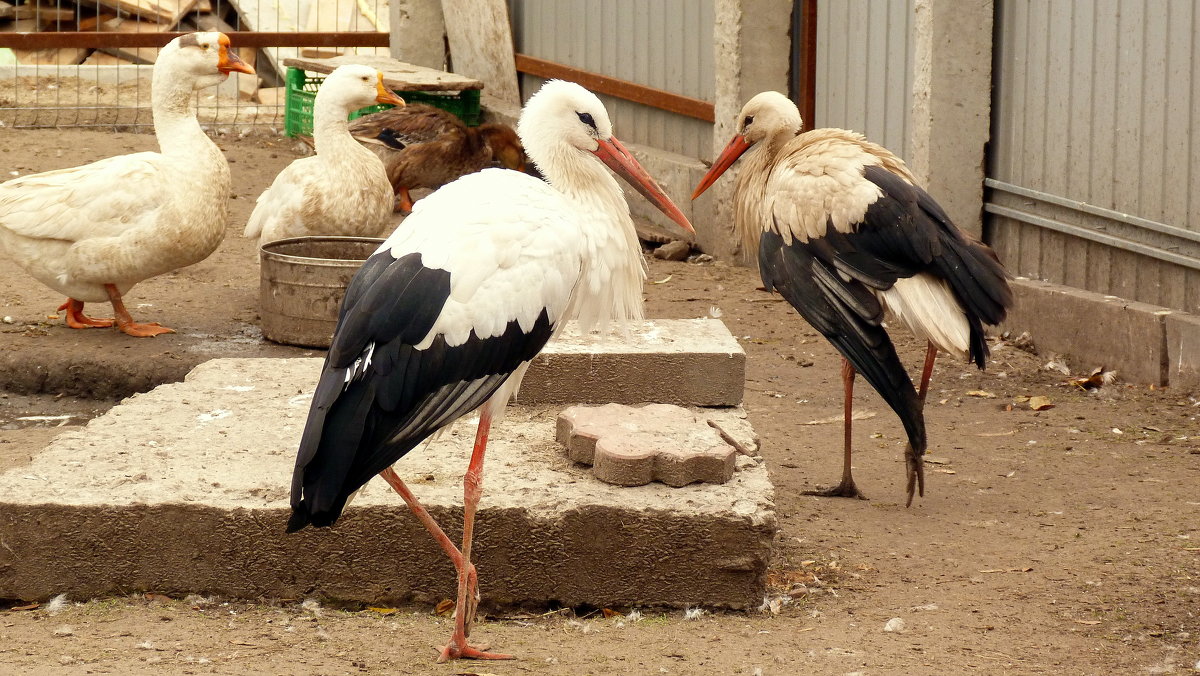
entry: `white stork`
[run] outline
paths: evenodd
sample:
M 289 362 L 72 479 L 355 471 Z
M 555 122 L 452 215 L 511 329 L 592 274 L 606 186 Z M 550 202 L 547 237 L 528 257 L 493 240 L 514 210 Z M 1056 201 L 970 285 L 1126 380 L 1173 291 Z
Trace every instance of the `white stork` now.
M 855 132 L 830 128 L 800 133 L 801 117 L 795 104 L 778 92 L 762 92 L 748 101 L 739 114 L 738 131 L 694 191 L 694 200 L 745 152 L 746 160 L 737 179 L 734 200 L 736 226 L 746 251 L 757 251 L 761 277 L 767 290 L 776 290 L 843 354 L 844 414 L 844 464 L 842 482 L 833 489 L 812 494 L 863 498 L 851 475 L 852 380 L 859 371 L 899 416 L 909 437 L 906 452 L 908 505 L 917 485 L 924 496 L 923 456 L 927 442 L 922 407 L 938 349 L 983 367 L 989 352 L 982 325 L 1001 323 L 1012 300 L 1007 274 L 992 250 L 957 228 L 931 196 L 919 186 L 901 159 Z M 919 393 L 915 390 L 883 325 L 885 311 L 928 343 Z
M 517 125 L 525 148 L 550 183 L 516 172 L 494 168 L 459 179 L 416 203 L 412 214 L 366 262 L 349 286 L 301 440 L 292 486 L 292 514 L 287 530 L 334 524 L 352 494 L 376 474 L 382 474 L 439 542 L 458 570 L 458 603 L 455 630 L 439 658 L 508 658 L 470 646 L 467 641 L 478 600 L 476 573 L 470 557 L 475 510 L 481 494 L 483 459 L 490 425 L 516 390 L 529 363 L 567 319 L 577 316 L 586 330 L 641 317 L 644 265 L 639 242 L 621 188 L 603 166 L 608 165 L 681 226 L 692 230 L 686 218 L 614 136 L 606 109 L 593 94 L 573 83 L 550 81 L 530 99 Z M 465 478 L 463 546 L 459 551 L 389 467 L 439 429 L 478 408 L 480 415 L 475 445 Z

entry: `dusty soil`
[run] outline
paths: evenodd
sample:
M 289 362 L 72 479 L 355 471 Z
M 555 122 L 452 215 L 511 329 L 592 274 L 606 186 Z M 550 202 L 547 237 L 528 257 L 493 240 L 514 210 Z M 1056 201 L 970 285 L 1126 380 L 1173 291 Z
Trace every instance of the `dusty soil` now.
M 650 316 L 672 318 L 720 313 L 748 353 L 746 403 L 777 488 L 780 523 L 777 558 L 771 570 L 772 592 L 762 612 L 684 614 L 624 608 L 502 612 L 476 625 L 476 638 L 520 657 L 517 662 L 433 665 L 434 648 L 449 634 L 449 619 L 429 607 L 335 609 L 292 600 L 175 599 L 143 595 L 36 606 L 14 599 L 0 606 L 0 673 L 162 673 L 277 674 L 410 673 L 573 674 L 604 673 L 1181 673 L 1200 668 L 1200 405 L 1192 393 L 1119 382 L 1090 393 L 1065 384 L 1066 375 L 1044 367 L 1053 355 L 1037 354 L 1024 342 L 998 339 L 986 374 L 940 358 L 927 413 L 931 443 L 927 496 L 903 508 L 902 429 L 869 386 L 858 387 L 855 476 L 870 501 L 816 498 L 801 494 L 839 476 L 841 395 L 836 354 L 779 299 L 759 291 L 753 271 L 719 264 L 651 262 L 646 295 Z M 196 363 L 215 356 L 283 356 L 313 353 L 263 342 L 256 329 L 258 275 L 253 246 L 239 235 L 255 197 L 297 151 L 291 140 L 261 137 L 218 139 L 232 162 L 236 190 L 229 236 L 215 255 L 200 264 L 139 285 L 129 296 L 136 317 L 176 327 L 178 334 L 137 341 L 107 330 L 72 331 L 50 318 L 61 299 L 9 266 L 0 268 L 0 315 L 11 317 L 0 335 L 0 455 L 32 454 L 55 434 L 107 409 L 115 398 L 181 376 Z M 154 146 L 150 136 L 93 132 L 0 130 L 0 176 L 44 170 Z M 922 346 L 904 338 L 902 354 L 915 367 Z M 1047 396 L 1054 408 L 1031 410 L 1030 396 Z M 1085 373 L 1098 363 L 1069 365 Z

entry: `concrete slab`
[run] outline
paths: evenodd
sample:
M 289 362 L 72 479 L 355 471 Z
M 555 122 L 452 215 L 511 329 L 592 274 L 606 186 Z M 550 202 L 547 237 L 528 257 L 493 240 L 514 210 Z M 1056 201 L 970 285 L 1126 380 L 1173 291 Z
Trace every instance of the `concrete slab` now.
M 1019 278 L 1012 283 L 1016 302 L 1001 330 L 1017 333 L 1029 331 L 1038 348 L 1067 356 L 1076 371 L 1102 366 L 1116 370 L 1123 381 L 1168 385 L 1167 356 L 1164 321 L 1171 312 L 1161 307 L 1051 283 Z
M 695 406 L 738 406 L 742 403 L 745 379 L 745 353 L 722 322 L 713 319 L 671 320 L 658 319 L 634 324 L 626 338 L 581 336 L 575 323 L 568 324 L 558 338 L 550 343 L 529 368 L 516 401 L 522 404 L 563 403 L 613 403 L 632 404 L 650 402 Z
M 364 602 L 433 601 L 453 595 L 454 577 L 450 563 L 387 486 L 377 478 L 365 487 L 335 528 L 284 534 L 293 457 L 320 364 L 319 359 L 217 359 L 197 367 L 185 380 L 130 398 L 79 431 L 65 433 L 27 463 L 0 476 L 0 598 L 42 599 L 64 592 L 74 599 L 139 590 L 246 597 L 295 598 L 309 596 Z M 555 440 L 555 408 L 512 408 L 492 433 L 475 545 L 484 602 L 511 604 L 558 602 L 563 604 L 750 607 L 761 601 L 776 523 L 772 487 L 761 461 L 740 455 L 734 479 L 723 485 L 696 484 L 674 489 L 658 483 L 629 488 L 608 485 L 592 477 L 590 469 L 570 462 Z M 465 420 L 397 464 L 397 470 L 454 538 L 461 515 L 461 484 L 476 421 Z M 734 436 L 744 429 L 744 411 L 734 408 L 706 412 Z
M 1169 383 L 1172 388 L 1200 391 L 1200 317 L 1190 314 L 1174 313 L 1165 317 L 1166 343 L 1168 358 L 1168 373 Z

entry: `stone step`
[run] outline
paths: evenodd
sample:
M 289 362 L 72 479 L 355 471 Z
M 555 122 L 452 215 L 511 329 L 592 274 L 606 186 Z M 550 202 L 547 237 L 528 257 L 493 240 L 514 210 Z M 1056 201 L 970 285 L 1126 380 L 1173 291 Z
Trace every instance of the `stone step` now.
M 65 433 L 26 463 L 0 475 L 0 598 L 44 599 L 62 592 L 75 599 L 141 590 L 175 594 L 198 593 L 247 598 L 321 598 L 373 603 L 426 602 L 452 597 L 455 583 L 451 564 L 394 493 L 377 478 L 359 493 L 334 528 L 284 533 L 295 450 L 321 363 L 319 359 L 216 359 L 195 368 L 186 379 L 128 399 L 82 429 Z M 776 524 L 772 487 L 761 461 L 742 455 L 732 481 L 722 485 L 616 487 L 593 478 L 590 468 L 571 463 L 555 440 L 555 418 L 561 407 L 511 407 L 491 433 L 475 547 L 482 594 L 486 602 L 589 604 L 600 607 L 700 605 L 746 609 L 761 602 Z M 460 421 L 430 445 L 418 447 L 395 467 L 453 538 L 460 532 L 462 479 L 473 440 L 475 419 Z M 708 409 L 706 413 L 742 445 L 757 447 L 741 408 Z

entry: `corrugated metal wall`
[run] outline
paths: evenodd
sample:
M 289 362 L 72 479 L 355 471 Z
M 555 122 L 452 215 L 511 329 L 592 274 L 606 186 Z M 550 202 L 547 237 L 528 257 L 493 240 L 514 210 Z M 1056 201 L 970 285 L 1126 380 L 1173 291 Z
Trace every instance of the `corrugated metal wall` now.
M 713 44 L 714 10 L 712 0 L 510 0 L 512 23 L 517 52 L 711 102 L 715 96 Z M 712 124 L 616 98 L 600 96 L 612 118 L 616 135 L 624 141 L 638 143 L 693 157 L 709 157 L 712 153 Z M 521 91 L 526 98 L 538 89 L 542 80 L 522 74 Z
M 913 42 L 912 34 L 914 0 L 819 0 L 817 12 L 817 55 L 814 127 L 840 127 L 859 131 L 907 160 L 909 145 L 909 120 L 912 103 Z
M 1190 0 L 997 0 L 992 156 L 989 171 L 988 233 L 1007 266 L 1017 274 L 1192 312 L 1200 311 L 1200 148 L 1192 139 L 1200 129 L 1200 6 Z

